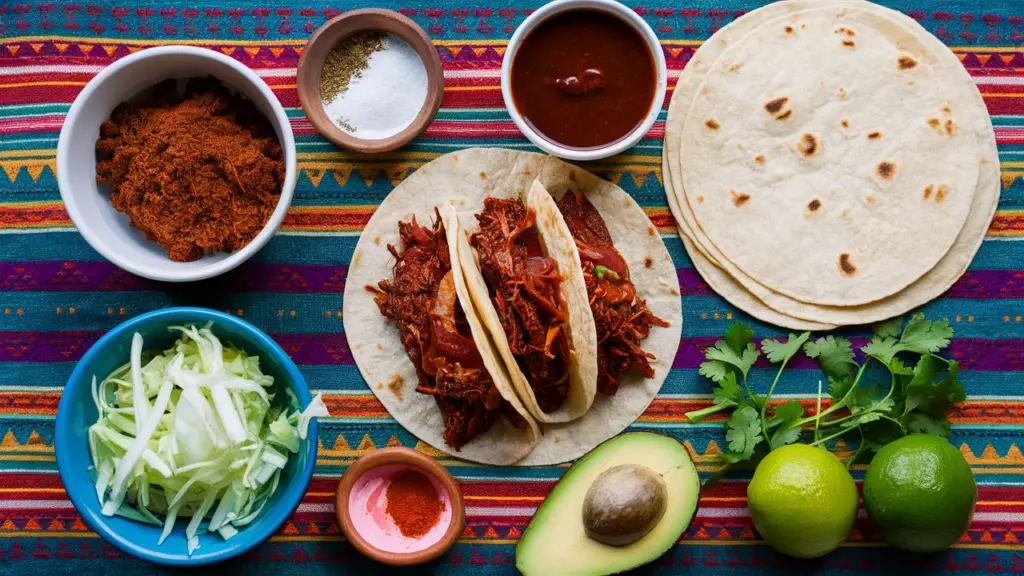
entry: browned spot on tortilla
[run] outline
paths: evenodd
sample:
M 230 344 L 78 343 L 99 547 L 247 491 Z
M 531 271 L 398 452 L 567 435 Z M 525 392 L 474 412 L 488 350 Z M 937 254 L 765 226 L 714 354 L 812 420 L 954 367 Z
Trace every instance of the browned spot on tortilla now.
M 374 240 L 375 245 L 380 245 L 382 240 L 383 239 L 379 236 L 374 236 Z
M 704 201 L 704 197 L 702 196 L 698 196 L 697 199 L 698 203 L 703 203 Z
M 791 116 L 792 114 L 792 110 L 787 110 L 787 111 L 783 113 L 776 117 L 777 120 L 785 120 Z
M 379 383 L 378 383 L 376 387 L 377 390 L 383 390 L 383 384 Z
M 805 29 L 806 28 L 806 24 L 801 24 L 801 29 Z
M 842 43 L 844 46 L 851 47 L 855 47 L 855 42 L 852 40 L 843 40 Z
M 768 102 L 764 104 L 765 110 L 771 114 L 776 114 L 781 111 L 782 107 L 788 102 L 788 97 L 779 97 Z
M 895 171 L 896 167 L 894 163 L 887 161 L 881 161 L 876 167 L 876 173 L 883 179 L 891 179 Z
M 785 32 L 787 33 L 791 33 L 793 32 L 793 28 L 790 26 L 786 26 L 785 28 Z
M 357 251 L 356 251 L 352 259 L 351 264 L 352 267 L 358 267 L 361 259 L 361 252 Z
M 814 135 L 805 132 L 801 137 L 801 139 L 797 146 L 798 150 L 806 157 L 811 157 L 818 151 L 818 142 Z
M 857 270 L 856 266 L 852 263 L 850 254 L 844 253 L 838 257 L 838 267 L 841 273 L 845 276 L 850 277 L 856 274 Z
M 881 132 L 876 131 L 868 134 L 867 137 L 868 139 L 875 140 L 880 139 L 882 135 Z
M 486 176 L 487 178 L 486 172 L 481 171 L 483 172 L 480 172 L 480 178 L 482 179 L 486 179 Z
M 936 118 L 930 118 L 927 122 L 929 126 L 933 128 L 934 129 L 938 129 L 940 125 L 940 121 Z
M 744 66 L 745 62 L 740 61 L 742 62 L 737 62 L 728 67 L 729 72 L 736 72 L 738 71 Z
M 944 124 L 944 130 L 947 135 L 953 135 L 956 131 L 956 127 L 955 123 L 951 120 L 946 120 Z
M 947 114 L 951 114 L 951 110 L 948 104 L 943 107 L 942 111 Z
M 523 170 L 523 175 L 528 177 L 529 175 L 530 177 L 531 173 L 529 169 L 527 168 Z
M 560 437 L 556 435 L 555 437 L 554 435 L 554 443 L 556 444 L 560 443 Z
M 737 150 L 742 151 L 744 150 L 744 148 L 742 144 L 738 143 L 737 146 Z
M 737 207 L 741 206 L 750 200 L 750 195 L 745 193 L 739 193 L 734 190 L 729 190 L 732 197 L 732 203 Z
M 670 289 L 670 293 L 674 296 L 678 296 L 679 294 L 679 292 L 678 291 L 674 289 Z
M 849 127 L 849 123 L 848 120 L 843 120 L 842 119 L 841 124 L 844 128 L 848 128 Z
M 847 208 L 842 211 L 841 216 L 844 218 L 848 218 L 849 216 L 850 211 L 849 208 Z
M 391 379 L 387 384 L 388 389 L 400 400 L 404 399 L 403 398 L 402 388 L 403 380 L 400 374 L 396 372 Z
M 647 256 L 644 260 L 644 266 L 647 268 L 652 268 L 653 266 L 653 259 Z
M 755 162 L 757 162 L 759 164 L 764 164 L 765 162 L 765 157 L 762 155 L 760 155 L 755 158 Z
M 820 209 L 822 204 L 820 200 L 814 197 L 807 205 L 807 209 L 811 212 L 815 212 Z
M 707 85 L 703 85 L 701 88 L 701 94 L 704 95 L 708 94 L 709 90 L 708 86 Z
M 949 194 L 950 190 L 948 186 L 944 184 L 938 186 L 936 193 L 936 197 L 935 195 L 936 202 L 943 202 L 946 196 Z
M 898 65 L 901 70 L 911 69 L 917 66 L 917 62 L 914 58 L 907 56 L 900 56 L 898 59 Z
M 845 100 L 847 98 L 847 94 L 845 90 L 845 88 L 841 87 L 838 90 L 838 94 L 840 98 L 841 99 Z
M 648 227 L 648 232 L 649 236 L 656 236 L 657 232 L 655 228 L 653 227 Z
M 856 35 L 855 31 L 844 27 L 840 27 L 834 30 L 834 34 L 844 34 L 850 37 L 852 37 Z
M 926 200 L 929 199 L 934 190 L 934 186 L 932 185 L 928 185 L 924 190 L 923 194 L 923 198 Z
M 872 204 L 876 202 L 876 197 L 873 195 L 869 195 L 866 197 L 866 201 L 870 204 Z
M 717 130 L 720 128 L 720 124 L 716 121 L 712 119 L 707 119 L 709 120 L 706 120 L 705 124 L 709 129 L 713 130 Z
M 452 161 L 455 163 L 458 163 L 460 158 L 458 155 L 453 155 L 452 157 Z

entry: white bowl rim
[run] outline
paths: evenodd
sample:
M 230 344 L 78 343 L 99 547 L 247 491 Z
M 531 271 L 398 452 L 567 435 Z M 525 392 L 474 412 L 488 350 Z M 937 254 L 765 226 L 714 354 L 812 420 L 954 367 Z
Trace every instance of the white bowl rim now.
M 602 159 L 619 153 L 634 145 L 647 134 L 655 122 L 662 108 L 667 88 L 667 67 L 665 57 L 659 41 L 652 28 L 631 8 L 615 0 L 554 0 L 535 11 L 522 22 L 511 37 L 506 49 L 501 68 L 501 90 L 505 106 L 518 129 L 535 145 L 548 153 L 561 158 L 577 161 L 588 161 Z M 561 146 L 543 137 L 527 124 L 516 108 L 511 94 L 510 77 L 514 56 L 524 37 L 539 24 L 553 15 L 570 10 L 587 8 L 611 12 L 632 26 L 646 41 L 654 59 L 657 73 L 657 84 L 654 98 L 645 120 L 627 136 L 604 147 L 588 149 L 577 149 Z
M 294 135 L 288 118 L 280 102 L 266 83 L 250 68 L 228 56 L 206 48 L 181 45 L 169 45 L 145 49 L 125 57 L 104 68 L 91 79 L 75 99 L 65 118 L 58 141 L 57 152 L 57 179 L 62 201 L 74 225 L 90 246 L 115 265 L 133 274 L 153 280 L 171 282 L 186 282 L 202 280 L 222 274 L 242 264 L 267 243 L 283 220 L 292 200 L 297 179 Z M 267 102 L 280 129 L 280 145 L 285 159 L 286 173 L 278 203 L 260 233 L 241 249 L 218 261 L 186 271 L 140 265 L 125 258 L 93 231 L 82 214 L 68 183 L 72 181 L 68 166 L 71 145 L 64 133 L 85 107 L 88 100 L 103 82 L 122 69 L 149 58 L 175 54 L 212 59 L 233 69 L 243 76 Z

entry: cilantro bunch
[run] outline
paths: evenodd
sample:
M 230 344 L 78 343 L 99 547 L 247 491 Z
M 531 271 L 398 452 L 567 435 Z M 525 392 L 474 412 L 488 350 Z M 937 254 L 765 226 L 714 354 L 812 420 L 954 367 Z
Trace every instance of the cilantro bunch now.
M 965 400 L 965 388 L 957 381 L 958 363 L 936 354 L 948 346 L 954 333 L 947 320 L 931 322 L 918 313 L 903 328 L 902 317 L 875 325 L 871 342 L 861 348 L 862 360 L 858 362 L 850 341 L 843 337 L 827 336 L 811 340 L 811 333 L 791 334 L 785 340 L 763 339 L 759 349 L 753 341 L 754 331 L 741 321 L 731 324 L 722 339 L 706 350 L 699 373 L 715 382 L 714 404 L 708 408 L 687 413 L 689 421 L 697 421 L 713 413 L 733 410 L 725 428 L 728 450 L 719 458 L 730 465 L 758 458 L 766 451 L 800 441 L 804 434 L 814 434 L 810 445 L 819 445 L 854 432 L 860 435 L 859 447 L 846 464 L 851 465 L 863 454 L 874 452 L 887 443 L 911 433 L 924 433 L 947 437 L 951 429 L 947 415 L 955 405 Z M 771 406 L 769 401 L 787 365 L 801 351 L 817 361 L 828 383 L 827 392 L 832 401 L 828 408 L 822 409 L 822 383 L 819 379 L 814 415 L 805 416 L 803 407 L 797 399 Z M 748 386 L 748 373 L 763 352 L 768 361 L 779 366 L 775 378 L 764 396 L 756 394 Z

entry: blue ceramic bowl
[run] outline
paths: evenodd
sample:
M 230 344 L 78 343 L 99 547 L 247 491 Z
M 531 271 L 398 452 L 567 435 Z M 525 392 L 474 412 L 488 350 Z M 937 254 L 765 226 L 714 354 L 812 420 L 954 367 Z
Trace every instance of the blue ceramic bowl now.
M 223 313 L 207 309 L 182 307 L 163 309 L 141 315 L 118 325 L 95 343 L 78 364 L 64 388 L 57 412 L 54 443 L 59 473 L 70 499 L 87 524 L 106 540 L 127 553 L 156 563 L 179 566 L 194 566 L 220 561 L 244 553 L 270 537 L 297 507 L 311 479 L 317 451 L 317 421 L 311 422 L 308 435 L 298 454 L 290 455 L 288 463 L 282 474 L 279 487 L 258 517 L 227 542 L 215 533 L 200 536 L 200 548 L 188 556 L 184 532 L 188 521 L 178 520 L 173 531 L 160 547 L 156 545 L 162 528 L 118 517 L 103 516 L 88 469 L 92 465 L 87 438 L 87 428 L 99 417 L 91 396 L 91 380 L 94 375 L 101 380 L 129 359 L 131 342 L 135 331 L 144 336 L 144 350 L 164 350 L 172 345 L 178 335 L 167 330 L 168 326 L 187 324 L 204 325 L 212 320 L 214 334 L 259 357 L 262 371 L 274 377 L 276 386 L 289 386 L 304 408 L 311 400 L 310 392 L 299 371 L 281 347 L 263 332 L 247 322 Z M 275 401 L 282 401 L 285 396 L 282 392 Z

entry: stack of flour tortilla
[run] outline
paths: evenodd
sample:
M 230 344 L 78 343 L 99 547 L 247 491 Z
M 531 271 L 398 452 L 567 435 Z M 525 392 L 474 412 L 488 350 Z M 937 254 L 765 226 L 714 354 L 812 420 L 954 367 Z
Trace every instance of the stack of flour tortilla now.
M 995 137 L 982 97 L 955 54 L 907 15 L 860 0 L 784 0 L 751 12 L 722 29 L 699 49 L 681 74 L 668 112 L 663 163 L 667 199 L 692 261 L 709 285 L 732 304 L 763 321 L 794 329 L 820 329 L 873 322 L 904 313 L 942 294 L 963 274 L 980 245 L 997 205 L 1001 185 Z

